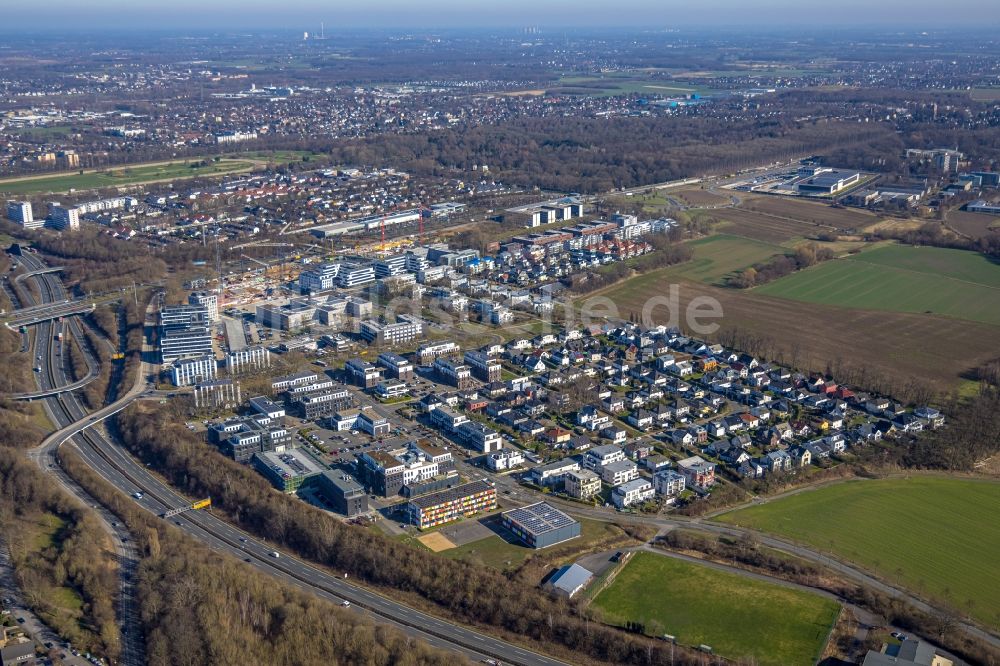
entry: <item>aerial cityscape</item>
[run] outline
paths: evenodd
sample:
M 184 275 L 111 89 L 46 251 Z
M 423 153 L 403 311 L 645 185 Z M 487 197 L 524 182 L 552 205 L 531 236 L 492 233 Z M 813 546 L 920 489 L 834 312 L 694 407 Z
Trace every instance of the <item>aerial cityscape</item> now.
M 712 0 L 704 7 L 672 2 L 460 4 L 453 1 L 254 4 L 44 0 L 0 13 L 0 400 L 0 665 L 407 664 L 715 666 L 1000 666 L 1000 15 L 988 0 L 824 5 Z

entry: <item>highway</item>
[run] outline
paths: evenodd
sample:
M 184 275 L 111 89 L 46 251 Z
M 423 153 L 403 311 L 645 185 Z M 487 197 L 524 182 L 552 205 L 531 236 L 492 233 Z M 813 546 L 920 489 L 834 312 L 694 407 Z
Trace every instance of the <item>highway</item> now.
M 300 560 L 283 551 L 276 558 L 274 546 L 236 528 L 213 514 L 202 511 L 189 511 L 169 519 L 173 525 L 217 551 L 238 557 L 256 568 L 336 603 L 349 601 L 353 611 L 369 615 L 380 622 L 397 626 L 410 635 L 442 649 L 448 649 L 474 661 L 489 657 L 524 666 L 554 666 L 563 662 L 403 605 L 381 594 Z M 45 405 L 59 429 L 29 454 L 39 465 L 63 484 L 72 483 L 58 466 L 58 447 L 70 439 L 86 463 L 108 482 L 134 499 L 139 506 L 158 517 L 166 510 L 190 505 L 192 500 L 174 491 L 169 485 L 138 462 L 122 447 L 99 429 L 101 422 L 150 392 L 146 380 L 150 370 L 144 363 L 134 386 L 119 400 L 89 415 L 72 392 L 45 398 Z M 40 380 L 42 390 L 58 384 L 64 376 L 63 363 L 47 329 L 49 321 L 38 325 L 45 369 Z M 58 297 L 62 286 L 42 286 L 43 296 Z M 46 273 L 35 279 L 50 283 L 58 279 Z M 124 642 L 141 635 L 141 631 L 128 630 Z M 126 535 L 115 540 L 129 545 L 135 542 Z M 134 615 L 129 609 L 122 613 L 127 619 Z M 122 596 L 131 603 L 131 594 Z M 71 325 L 80 326 L 74 317 Z
M 117 616 L 122 632 L 120 663 L 126 666 L 140 666 L 145 663 L 145 646 L 134 597 L 135 577 L 139 556 L 132 536 L 113 514 L 102 507 L 56 464 L 55 455 L 38 455 L 35 450 L 28 455 L 49 474 L 68 492 L 84 503 L 95 508 L 103 527 L 110 537 L 118 559 L 120 582 Z M 39 323 L 36 333 L 36 363 L 42 367 L 42 372 L 35 374 L 40 390 L 48 391 L 67 385 L 65 344 L 53 339 L 52 322 L 47 320 Z M 59 393 L 43 399 L 44 408 L 57 428 L 76 420 L 76 415 L 83 417 L 86 413 L 78 399 L 72 392 Z M 36 277 L 43 302 L 53 302 L 65 299 L 65 292 L 60 281 L 56 277 L 41 270 L 43 263 L 33 255 L 22 255 L 22 261 L 29 270 L 37 271 Z M 81 322 L 75 317 L 70 317 L 65 324 L 80 343 L 80 347 L 90 368 L 99 368 L 99 363 L 85 344 Z

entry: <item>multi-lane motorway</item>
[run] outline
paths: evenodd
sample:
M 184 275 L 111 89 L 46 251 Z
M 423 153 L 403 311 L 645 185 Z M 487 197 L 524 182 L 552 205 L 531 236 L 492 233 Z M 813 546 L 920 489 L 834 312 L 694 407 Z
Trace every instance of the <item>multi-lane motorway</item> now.
M 173 525 L 217 551 L 241 558 L 249 565 L 337 603 L 350 602 L 352 611 L 363 613 L 380 622 L 395 625 L 410 635 L 473 660 L 489 657 L 527 666 L 553 666 L 562 662 L 468 628 L 410 608 L 341 576 L 304 562 L 260 539 L 239 530 L 211 513 L 190 511 L 169 519 Z M 85 462 L 119 490 L 133 497 L 139 506 L 156 515 L 191 503 L 191 499 L 182 496 L 138 462 L 116 442 L 99 430 L 102 421 L 148 392 L 145 381 L 148 370 L 144 365 L 134 387 L 117 402 L 91 414 L 86 413 L 73 393 L 65 393 L 45 399 L 45 404 L 60 429 L 32 451 L 32 456 L 42 468 L 64 482 L 73 483 L 59 471 L 57 451 L 62 442 L 72 441 Z M 40 343 L 37 352 L 43 355 L 42 389 L 59 384 L 64 377 L 61 359 L 53 344 L 41 350 L 52 338 L 44 322 L 39 324 Z M 59 296 L 60 287 L 50 285 L 42 288 L 43 297 Z M 36 278 L 50 283 L 59 279 L 47 273 Z M 142 632 L 129 630 L 124 638 L 125 642 Z M 124 534 L 128 545 L 133 541 Z M 80 323 L 72 321 L 71 329 Z

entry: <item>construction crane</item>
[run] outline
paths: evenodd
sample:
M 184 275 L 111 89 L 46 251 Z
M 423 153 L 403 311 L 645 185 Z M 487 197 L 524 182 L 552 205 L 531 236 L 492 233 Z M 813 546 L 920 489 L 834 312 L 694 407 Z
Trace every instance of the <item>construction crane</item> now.
M 383 252 L 385 248 L 385 224 L 386 216 L 383 212 L 380 223 L 381 237 L 380 252 Z

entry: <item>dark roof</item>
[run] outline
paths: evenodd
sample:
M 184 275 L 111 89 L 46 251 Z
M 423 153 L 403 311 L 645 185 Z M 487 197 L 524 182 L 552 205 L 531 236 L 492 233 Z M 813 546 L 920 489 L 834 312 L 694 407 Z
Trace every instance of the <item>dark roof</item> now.
M 449 502 L 456 501 L 475 494 L 489 490 L 494 489 L 494 484 L 482 480 L 478 480 L 466 484 L 420 497 L 411 499 L 409 503 L 421 509 L 425 509 Z
M 576 521 L 566 514 L 545 502 L 539 502 L 534 504 L 509 510 L 503 513 L 504 517 L 520 526 L 529 533 L 536 536 L 548 533 L 577 523 Z

